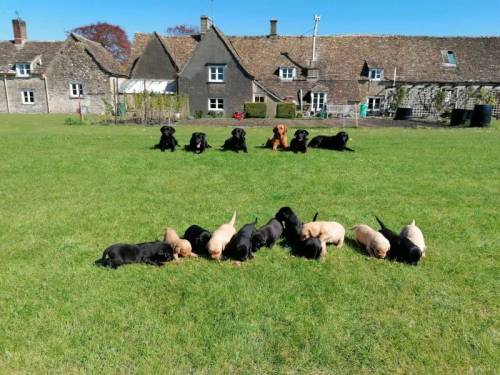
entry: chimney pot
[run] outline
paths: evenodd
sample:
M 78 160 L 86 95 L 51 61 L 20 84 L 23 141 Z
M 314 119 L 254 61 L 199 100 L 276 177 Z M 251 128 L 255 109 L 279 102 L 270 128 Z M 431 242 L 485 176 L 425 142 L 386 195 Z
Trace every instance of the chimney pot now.
M 269 36 L 273 37 L 277 36 L 277 28 L 278 20 L 273 18 L 273 19 L 270 20 L 270 32 Z
M 12 21 L 14 38 L 14 42 L 16 45 L 20 45 L 24 44 L 27 39 L 27 35 L 26 22 L 20 18 L 18 18 L 13 20 Z
M 200 26 L 200 30 L 201 34 L 206 34 L 211 27 L 212 25 L 212 21 L 208 16 L 204 15 L 202 15 L 200 21 L 201 21 Z

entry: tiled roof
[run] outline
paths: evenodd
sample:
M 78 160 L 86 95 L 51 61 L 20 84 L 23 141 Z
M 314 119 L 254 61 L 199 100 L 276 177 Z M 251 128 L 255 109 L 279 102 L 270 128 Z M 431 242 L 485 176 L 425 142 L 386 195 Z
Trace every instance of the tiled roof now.
M 16 45 L 11 41 L 0 41 L 0 73 L 15 73 L 14 65 L 17 63 L 30 63 L 39 58 L 40 62 L 32 65 L 32 74 L 43 74 L 52 60 L 65 42 L 56 42 L 28 41 L 21 45 Z
M 296 95 L 299 89 L 309 90 L 319 83 L 330 88 L 330 93 L 343 93 L 344 97 L 354 100 L 359 96 L 356 82 L 366 79 L 366 66 L 385 69 L 385 80 L 392 80 L 396 68 L 397 80 L 401 82 L 418 83 L 438 82 L 443 83 L 462 83 L 466 82 L 487 83 L 500 83 L 500 37 L 431 37 L 409 36 L 321 36 L 317 38 L 317 58 L 316 65 L 319 70 L 319 80 L 315 82 L 307 81 L 306 76 L 312 53 L 312 37 L 280 36 L 275 37 L 259 36 L 253 37 L 225 36 L 216 29 L 231 46 L 230 50 L 237 58 L 243 67 L 268 90 L 282 97 Z M 180 68 L 185 65 L 200 39 L 196 36 L 184 36 L 180 37 L 162 36 L 162 41 Z M 137 58 L 143 50 L 150 35 L 146 34 L 136 34 L 133 50 L 133 57 Z M 284 82 L 280 80 L 278 72 L 279 67 L 296 67 L 297 75 L 296 80 Z M 441 51 L 454 51 L 457 58 L 457 67 L 450 67 L 443 64 Z
M 98 65 L 105 71 L 113 75 L 121 76 L 126 74 L 126 67 L 118 63 L 108 51 L 100 44 L 96 42 L 92 41 L 77 34 L 71 33 L 71 37 L 75 40 L 83 44 L 88 53 L 92 56 Z

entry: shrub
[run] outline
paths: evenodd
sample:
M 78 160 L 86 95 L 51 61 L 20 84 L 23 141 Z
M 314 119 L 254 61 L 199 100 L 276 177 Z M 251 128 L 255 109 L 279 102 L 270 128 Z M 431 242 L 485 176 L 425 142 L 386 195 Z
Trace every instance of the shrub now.
M 203 111 L 201 110 L 197 110 L 196 112 L 195 110 L 194 117 L 197 119 L 201 119 L 203 116 Z
M 276 118 L 290 118 L 292 119 L 296 117 L 296 105 L 293 103 L 278 103 L 277 106 Z
M 207 113 L 208 117 L 213 118 L 222 118 L 224 116 L 224 112 L 222 111 L 210 111 Z
M 68 117 L 64 119 L 64 124 L 67 125 L 71 125 L 69 126 L 76 125 L 82 125 L 83 123 L 78 119 L 72 117 Z
M 250 118 L 265 118 L 267 113 L 267 105 L 266 103 L 258 102 L 248 102 L 244 104 L 244 107 L 245 117 Z

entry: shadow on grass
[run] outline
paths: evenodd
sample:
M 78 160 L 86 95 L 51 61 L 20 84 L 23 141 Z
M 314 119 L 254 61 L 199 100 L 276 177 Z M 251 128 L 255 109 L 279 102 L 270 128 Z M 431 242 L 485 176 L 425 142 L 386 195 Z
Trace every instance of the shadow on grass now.
M 366 250 L 366 248 L 364 247 L 355 240 L 350 238 L 346 237 L 344 241 L 349 247 L 353 249 L 353 251 L 357 253 L 366 257 L 370 257 Z

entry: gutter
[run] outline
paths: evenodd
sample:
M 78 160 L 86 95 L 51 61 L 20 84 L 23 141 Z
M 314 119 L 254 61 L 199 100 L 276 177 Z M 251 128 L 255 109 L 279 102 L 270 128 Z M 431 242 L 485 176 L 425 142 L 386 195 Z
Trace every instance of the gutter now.
M 51 112 L 50 107 L 48 88 L 47 82 L 47 78 L 44 73 L 42 76 L 42 78 L 44 82 L 44 88 L 46 100 L 46 107 L 47 113 L 49 113 Z
M 7 83 L 6 74 L 4 74 L 3 78 L 4 83 L 4 87 L 6 100 L 7 113 L 10 113 L 10 107 L 8 91 L 7 87 Z

